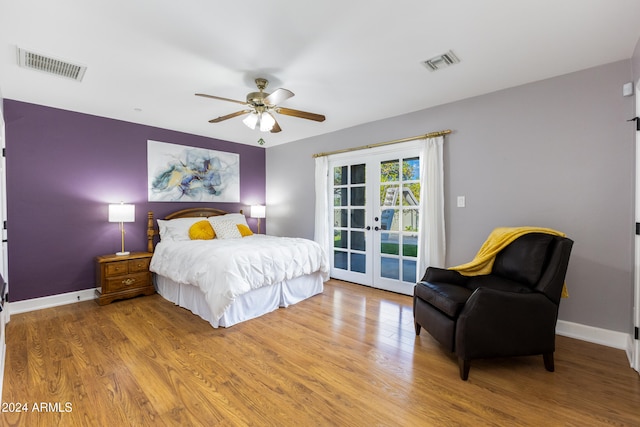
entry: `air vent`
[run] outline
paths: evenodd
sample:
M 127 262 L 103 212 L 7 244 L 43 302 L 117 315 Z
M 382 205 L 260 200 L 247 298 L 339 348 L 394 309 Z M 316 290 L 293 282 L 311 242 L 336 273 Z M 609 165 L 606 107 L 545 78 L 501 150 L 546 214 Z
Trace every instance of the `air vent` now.
M 45 72 L 59 76 L 72 79 L 81 82 L 87 67 L 75 64 L 74 64 L 47 56 L 18 48 L 18 61 L 20 66 Z
M 457 56 L 450 50 L 446 53 L 422 62 L 424 66 L 431 71 L 436 71 L 447 67 L 460 62 Z

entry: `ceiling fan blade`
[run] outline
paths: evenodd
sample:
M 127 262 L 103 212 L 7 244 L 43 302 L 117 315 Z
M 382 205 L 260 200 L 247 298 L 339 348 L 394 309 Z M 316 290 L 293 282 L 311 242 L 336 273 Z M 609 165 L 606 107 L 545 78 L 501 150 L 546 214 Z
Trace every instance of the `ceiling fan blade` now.
M 209 120 L 209 123 L 218 123 L 223 121 L 229 119 L 243 115 L 251 112 L 251 110 L 242 110 L 223 116 L 222 116 Z
M 294 93 L 286 89 L 279 88 L 269 95 L 264 99 L 265 104 L 270 106 L 277 105 L 286 100 L 294 96 Z
M 277 133 L 281 131 L 282 130 L 279 125 L 277 121 L 275 121 L 274 126 L 272 128 L 270 131 L 272 133 Z M 273 119 L 275 120 L 275 118 Z
M 325 120 L 325 116 L 323 115 L 291 109 L 279 107 L 274 110 L 281 114 L 312 120 L 322 122 Z
M 244 105 L 248 105 L 247 104 L 246 102 L 232 99 L 221 97 L 210 95 L 198 93 L 197 93 L 194 95 L 199 96 L 214 99 L 232 102 Z

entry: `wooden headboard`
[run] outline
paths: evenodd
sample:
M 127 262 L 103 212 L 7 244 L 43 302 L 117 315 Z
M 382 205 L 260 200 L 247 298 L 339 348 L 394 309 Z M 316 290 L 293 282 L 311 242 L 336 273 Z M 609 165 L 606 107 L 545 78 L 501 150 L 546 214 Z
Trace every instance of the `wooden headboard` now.
M 202 207 L 204 208 L 192 208 L 180 210 L 167 215 L 162 219 L 167 220 L 180 218 L 203 217 L 218 216 L 227 214 L 228 212 L 219 209 Z M 148 215 L 147 235 L 148 245 L 148 252 L 154 252 L 154 239 L 159 233 L 153 217 L 153 212 L 149 210 Z M 239 213 L 243 213 L 242 209 Z

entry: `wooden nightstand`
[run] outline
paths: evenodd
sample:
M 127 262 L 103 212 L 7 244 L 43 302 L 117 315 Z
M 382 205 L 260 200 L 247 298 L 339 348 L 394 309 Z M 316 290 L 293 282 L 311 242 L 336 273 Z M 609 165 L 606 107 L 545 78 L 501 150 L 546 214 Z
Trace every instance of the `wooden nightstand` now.
M 152 253 L 144 252 L 132 252 L 131 254 L 119 256 L 114 254 L 101 256 L 96 257 L 96 283 L 97 287 L 96 291 L 97 303 L 103 305 L 113 302 L 114 300 L 130 298 L 141 295 L 151 295 L 155 292 L 149 267 Z

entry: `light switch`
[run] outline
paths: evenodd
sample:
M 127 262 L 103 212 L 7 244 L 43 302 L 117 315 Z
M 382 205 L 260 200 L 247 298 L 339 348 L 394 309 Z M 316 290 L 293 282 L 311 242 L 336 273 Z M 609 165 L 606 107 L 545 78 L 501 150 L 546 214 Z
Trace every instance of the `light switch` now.
M 457 199 L 457 207 L 464 208 L 466 204 L 465 196 L 458 196 Z

